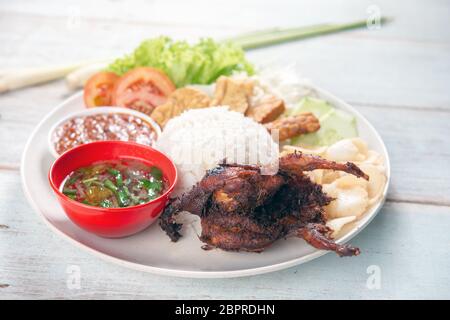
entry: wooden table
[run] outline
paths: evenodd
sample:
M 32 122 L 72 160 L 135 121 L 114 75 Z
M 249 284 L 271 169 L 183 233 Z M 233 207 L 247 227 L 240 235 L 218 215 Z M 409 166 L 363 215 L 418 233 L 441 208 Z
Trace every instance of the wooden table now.
M 214 4 L 210 1 L 94 1 L 74 1 L 72 6 L 66 2 L 48 1 L 9 1 L 0 3 L 0 69 L 7 68 L 48 65 L 94 58 L 117 56 L 132 49 L 143 39 L 162 34 L 192 40 L 202 36 L 224 37 L 255 29 L 277 26 L 285 27 L 365 18 L 374 10 L 395 18 L 394 22 L 377 30 L 359 30 L 253 51 L 248 56 L 256 62 L 295 62 L 299 72 L 356 107 L 374 124 L 387 144 L 392 162 L 392 183 L 387 202 L 380 214 L 352 243 L 364 249 L 360 257 L 342 260 L 331 253 L 309 263 L 278 272 L 246 278 L 205 280 L 172 278 L 133 271 L 103 261 L 69 244 L 47 229 L 27 203 L 21 189 L 19 166 L 22 149 L 31 131 L 44 116 L 70 94 L 62 80 L 0 95 L 0 298 L 129 298 L 133 299 L 210 298 L 238 299 L 279 298 L 325 299 L 412 298 L 450 298 L 450 143 L 450 35 L 448 26 L 450 17 L 450 1 L 364 1 L 356 0 L 334 1 L 223 1 Z M 73 265 L 81 270 L 81 289 L 68 289 L 68 273 Z M 381 278 L 379 289 L 367 284 L 372 269 L 380 271 Z

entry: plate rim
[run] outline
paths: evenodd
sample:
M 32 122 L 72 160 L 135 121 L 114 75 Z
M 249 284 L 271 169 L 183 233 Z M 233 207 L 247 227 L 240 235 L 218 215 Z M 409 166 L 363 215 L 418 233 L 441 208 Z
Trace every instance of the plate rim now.
M 79 99 L 82 94 L 82 91 L 75 93 L 60 103 L 39 122 L 33 130 L 28 139 L 23 150 L 20 163 L 20 172 L 22 189 L 28 202 L 35 213 L 44 223 L 48 228 L 73 245 L 105 261 L 131 269 L 161 275 L 188 278 L 231 278 L 249 276 L 262 274 L 281 270 L 305 263 L 329 253 L 329 251 L 317 250 L 304 256 L 279 263 L 261 267 L 227 271 L 203 271 L 181 270 L 148 266 L 118 258 L 99 251 L 80 242 L 66 234 L 51 223 L 43 214 L 38 206 L 32 198 L 26 182 L 24 169 L 27 152 L 34 137 L 43 124 L 66 104 L 73 100 Z M 309 83 L 309 87 L 315 91 L 321 96 L 328 98 L 335 101 L 349 109 L 352 113 L 358 116 L 372 131 L 381 144 L 385 157 L 386 179 L 386 184 L 382 196 L 373 213 L 362 225 L 357 226 L 350 232 L 339 239 L 336 243 L 345 243 L 357 235 L 373 220 L 385 203 L 390 184 L 391 175 L 390 160 L 388 152 L 384 142 L 378 132 L 368 120 L 358 111 L 348 103 L 320 87 Z

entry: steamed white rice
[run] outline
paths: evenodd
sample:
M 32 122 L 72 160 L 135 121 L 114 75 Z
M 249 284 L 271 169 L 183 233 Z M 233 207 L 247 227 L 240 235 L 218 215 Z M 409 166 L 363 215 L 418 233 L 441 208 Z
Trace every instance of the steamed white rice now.
M 188 110 L 179 116 L 172 119 L 167 123 L 162 134 L 157 141 L 156 148 L 168 155 L 177 165 L 179 179 L 173 195 L 178 196 L 187 191 L 205 175 L 206 171 L 213 168 L 224 160 L 228 163 L 250 164 L 263 166 L 267 173 L 276 170 L 279 148 L 267 130 L 261 125 L 237 112 L 229 111 L 227 107 L 213 107 L 209 108 Z

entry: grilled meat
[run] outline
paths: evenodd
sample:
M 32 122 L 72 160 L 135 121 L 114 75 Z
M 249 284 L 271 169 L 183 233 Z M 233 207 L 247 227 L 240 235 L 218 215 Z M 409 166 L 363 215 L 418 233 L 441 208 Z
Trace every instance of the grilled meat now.
M 200 239 L 207 244 L 224 250 L 262 251 L 278 239 L 293 235 L 304 239 L 310 244 L 318 249 L 331 250 L 342 256 L 359 255 L 359 249 L 348 245 L 337 245 L 330 237 L 332 230 L 325 226 L 326 221 L 323 208 L 333 200 L 323 192 L 321 186 L 312 182 L 303 172 L 318 169 L 332 169 L 346 172 L 368 180 L 368 176 L 352 163 L 341 164 L 313 156 L 297 153 L 293 153 L 280 158 L 278 174 L 272 175 L 262 175 L 259 167 L 243 165 L 223 164 L 209 171 L 200 182 L 180 198 L 172 200 L 163 213 L 160 220 L 161 227 L 174 242 L 180 238 L 181 224 L 176 223 L 175 219 L 177 212 L 186 211 L 201 217 L 202 233 Z

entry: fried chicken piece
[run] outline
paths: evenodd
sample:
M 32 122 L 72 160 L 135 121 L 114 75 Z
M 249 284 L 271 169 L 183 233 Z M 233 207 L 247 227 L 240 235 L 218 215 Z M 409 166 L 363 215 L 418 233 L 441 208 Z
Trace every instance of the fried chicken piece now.
M 210 103 L 210 99 L 208 95 L 201 91 L 193 88 L 186 87 L 184 88 L 177 89 L 170 94 L 167 100 L 164 104 L 157 106 L 151 114 L 151 117 L 163 128 L 169 120 L 174 117 L 180 115 L 184 111 L 189 109 L 193 109 L 209 107 Z
M 320 129 L 320 124 L 318 119 L 310 112 L 306 112 L 295 116 L 291 116 L 279 119 L 265 124 L 265 127 L 271 132 L 278 129 L 279 141 L 283 141 L 292 138 L 301 134 L 310 133 L 314 132 Z
M 318 169 L 330 169 L 344 171 L 368 180 L 368 176 L 352 163 L 341 164 L 317 157 L 300 153 L 294 153 L 280 158 L 279 173 L 272 175 L 262 175 L 259 166 L 223 164 L 207 172 L 204 178 L 182 197 L 172 200 L 163 213 L 160 220 L 161 227 L 174 242 L 180 238 L 181 224 L 176 223 L 177 212 L 185 211 L 200 216 L 202 229 L 200 239 L 208 245 L 226 250 L 260 252 L 277 240 L 290 236 L 299 236 L 318 249 L 335 251 L 340 256 L 359 255 L 359 249 L 346 245 L 337 244 L 330 238 L 332 230 L 326 226 L 326 219 L 323 208 L 333 200 L 323 192 L 321 186 L 311 181 L 303 172 Z
M 216 82 L 215 94 L 212 103 L 211 101 L 211 106 L 225 105 L 229 106 L 230 110 L 239 112 L 245 114 L 249 106 L 249 102 L 250 98 L 253 94 L 253 90 L 254 86 L 253 82 L 249 80 L 243 80 L 231 78 L 229 77 L 221 76 Z
M 255 103 L 251 103 L 245 115 L 255 120 L 255 121 L 263 124 L 269 122 L 276 120 L 285 110 L 285 105 L 283 100 L 278 98 L 273 95 L 265 95 L 259 102 Z

